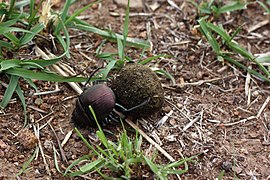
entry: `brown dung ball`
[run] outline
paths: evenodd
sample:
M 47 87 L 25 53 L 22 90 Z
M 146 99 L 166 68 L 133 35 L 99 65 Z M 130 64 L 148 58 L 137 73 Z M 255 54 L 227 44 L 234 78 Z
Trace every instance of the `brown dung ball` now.
M 128 109 L 133 107 L 146 101 L 149 100 L 149 102 L 141 107 L 131 111 L 130 114 L 136 117 L 141 117 L 150 115 L 160 110 L 162 107 L 164 100 L 164 91 L 158 77 L 150 68 L 140 64 L 129 63 L 123 67 L 117 76 L 112 83 L 112 90 L 114 91 L 116 98 L 116 102 Z

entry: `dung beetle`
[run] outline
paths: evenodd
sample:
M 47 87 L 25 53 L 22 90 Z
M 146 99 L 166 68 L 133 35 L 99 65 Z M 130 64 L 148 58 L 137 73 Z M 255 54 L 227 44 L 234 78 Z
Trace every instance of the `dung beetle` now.
M 72 119 L 75 125 L 81 127 L 96 127 L 97 125 L 95 120 L 89 108 L 90 104 L 93 109 L 95 113 L 98 123 L 103 126 L 106 125 L 111 121 L 118 121 L 113 112 L 114 109 L 121 112 L 125 114 L 146 104 L 151 100 L 149 99 L 133 107 L 128 109 L 117 103 L 116 100 L 115 95 L 112 89 L 103 83 L 104 84 L 95 84 L 92 86 L 84 89 L 83 93 L 80 94 L 76 101 L 76 105 L 72 115 Z M 90 76 L 89 80 L 86 84 L 88 83 L 93 75 L 97 70 L 95 70 Z

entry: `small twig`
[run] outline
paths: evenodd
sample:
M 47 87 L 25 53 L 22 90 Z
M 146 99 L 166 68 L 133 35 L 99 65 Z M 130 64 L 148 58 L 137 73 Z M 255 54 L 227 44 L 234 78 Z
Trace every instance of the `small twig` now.
M 247 105 L 249 105 L 250 104 L 251 94 L 250 88 L 251 76 L 249 72 L 247 72 L 247 74 L 245 84 L 245 94 L 248 98 Z M 250 64 L 249 68 L 251 69 L 252 67 Z
M 46 123 L 39 128 L 40 130 L 47 126 L 53 119 L 55 117 L 51 117 Z
M 67 142 L 71 136 L 73 132 L 73 130 L 72 130 L 68 132 L 65 137 L 61 144 L 62 147 L 64 147 L 64 146 Z
M 256 117 L 259 118 L 261 114 L 262 113 L 269 102 L 270 101 L 270 97 L 269 95 L 260 109 Z
M 248 29 L 248 33 L 250 33 L 268 24 L 269 23 L 269 19 L 267 19 L 265 20 L 260 22 L 253 26 Z
M 27 106 L 27 107 L 34 110 L 39 112 L 42 113 L 46 114 L 48 112 L 46 111 L 45 111 L 37 107 L 30 105 Z
M 168 114 L 165 114 L 165 116 L 161 118 L 158 122 L 156 126 L 159 128 L 159 127 L 163 126 L 163 125 L 168 119 L 171 115 L 172 115 L 173 111 L 172 109 Z
M 129 13 L 129 17 L 140 16 L 149 17 L 153 17 L 153 15 L 157 15 L 158 14 L 150 13 Z M 122 17 L 125 17 L 125 14 L 123 13 L 114 12 L 110 12 L 110 15 L 114 17 L 120 17 L 118 16 Z
M 64 91 L 60 89 L 56 89 L 54 90 L 42 92 L 38 92 L 31 94 L 34 95 L 46 95 L 60 92 L 62 92 Z
M 58 146 L 59 146 L 60 153 L 63 161 L 64 161 L 65 165 L 68 165 L 67 157 L 66 159 L 65 153 L 61 145 L 61 143 L 54 129 L 50 123 L 48 123 L 54 134 L 56 138 Z
M 53 111 L 48 114 L 42 117 L 35 122 L 37 123 L 48 117 L 54 113 L 54 111 Z
M 183 131 L 185 131 L 189 128 L 197 121 L 200 119 L 200 116 L 198 116 L 195 118 L 186 125 L 183 129 Z
M 168 3 L 173 7 L 179 11 L 182 12 L 182 9 L 179 9 L 181 8 L 177 6 L 173 0 L 167 0 Z
M 227 126 L 231 126 L 241 123 L 243 123 L 249 120 L 256 119 L 258 118 L 255 116 L 251 116 L 249 117 L 236 122 L 224 124 L 221 125 L 223 125 L 227 127 Z
M 189 83 L 184 83 L 183 85 L 185 86 L 186 85 L 199 86 L 205 83 L 208 83 L 216 81 L 223 80 L 233 77 L 235 77 L 235 75 L 232 75 L 228 76 L 219 78 L 215 78 L 206 80 L 201 80 L 197 82 Z
M 43 159 L 45 166 L 45 168 L 49 176 L 51 176 L 50 168 L 49 167 L 44 154 L 42 146 L 40 139 L 39 133 L 40 129 L 38 125 L 37 128 L 34 124 L 33 126 L 34 130 L 36 136 L 38 140 L 38 145 Z
M 224 124 L 221 124 L 225 126 L 230 126 L 235 125 L 240 123 L 244 123 L 249 120 L 256 119 L 258 119 L 261 115 L 261 114 L 264 110 L 265 108 L 268 104 L 270 100 L 270 96 L 268 96 L 268 97 L 263 104 L 258 112 L 256 116 L 251 116 L 249 117 L 236 122 Z
M 8 86 L 9 85 L 0 80 L 0 84 L 4 87 L 7 88 Z
M 165 101 L 172 105 L 172 106 L 181 113 L 179 114 L 183 114 L 181 115 L 185 117 L 190 121 L 192 121 L 192 119 L 182 111 L 174 104 L 171 102 L 165 99 Z
M 15 133 L 8 128 L 7 129 L 15 138 L 18 134 L 19 133 Z

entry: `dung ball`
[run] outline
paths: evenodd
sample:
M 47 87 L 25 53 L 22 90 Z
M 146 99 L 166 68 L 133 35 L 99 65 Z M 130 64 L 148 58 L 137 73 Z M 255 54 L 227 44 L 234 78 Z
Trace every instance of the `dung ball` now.
M 117 76 L 113 79 L 111 87 L 115 94 L 116 98 L 116 102 L 128 109 L 138 105 L 146 101 L 149 102 L 141 107 L 135 109 L 130 112 L 129 111 L 130 115 L 137 117 L 141 117 L 148 116 L 157 112 L 161 109 L 164 102 L 164 91 L 162 87 L 161 83 L 158 77 L 150 68 L 140 64 L 128 63 L 121 70 Z

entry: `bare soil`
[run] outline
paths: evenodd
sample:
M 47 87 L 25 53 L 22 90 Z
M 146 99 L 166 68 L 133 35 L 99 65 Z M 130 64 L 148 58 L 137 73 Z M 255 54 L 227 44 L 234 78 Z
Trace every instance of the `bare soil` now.
M 270 179 L 270 126 L 269 85 L 252 76 L 248 89 L 250 96 L 246 95 L 245 87 L 247 72 L 237 68 L 226 62 L 219 62 L 211 48 L 196 28 L 198 16 L 195 8 L 187 2 L 179 0 L 173 1 L 180 7 L 181 11 L 174 8 L 166 1 L 157 1 L 161 6 L 153 12 L 150 7 L 155 1 L 146 0 L 144 10 L 132 10 L 129 25 L 129 36 L 152 40 L 153 49 L 145 54 L 143 59 L 163 52 L 173 57 L 153 61 L 149 66 L 162 68 L 173 75 L 176 80 L 177 85 L 173 87 L 170 80 L 160 75 L 165 92 L 165 104 L 161 111 L 151 117 L 138 120 L 140 128 L 151 137 L 176 160 L 198 154 L 197 162 L 189 164 L 189 171 L 180 177 L 184 179 L 216 179 L 224 169 L 224 179 Z M 15 179 L 15 175 L 22 169 L 23 163 L 30 159 L 34 152 L 37 139 L 33 138 L 34 128 L 40 128 L 38 142 L 42 148 L 44 155 L 40 152 L 30 165 L 28 170 L 18 178 L 23 179 L 69 179 L 58 172 L 54 164 L 53 147 L 59 152 L 57 141 L 52 129 L 54 129 L 58 138 L 62 142 L 69 131 L 71 131 L 74 127 L 70 120 L 72 111 L 74 107 L 76 94 L 66 83 L 59 83 L 60 93 L 37 96 L 30 95 L 34 92 L 26 82 L 21 81 L 28 105 L 27 114 L 30 120 L 25 138 L 18 138 L 27 130 L 22 130 L 24 121 L 23 109 L 17 96 L 14 96 L 8 107 L 0 111 L 0 179 Z M 222 24 L 227 31 L 233 32 L 243 24 L 243 28 L 237 36 L 235 40 L 254 54 L 270 52 L 270 23 L 260 27 L 249 34 L 248 29 L 270 17 L 263 14 L 263 9 L 257 5 L 251 3 L 246 10 L 223 14 L 217 18 L 213 19 L 214 22 Z M 89 67 L 83 75 L 87 75 L 104 62 L 95 57 L 95 51 L 103 39 L 93 34 L 74 30 L 70 30 L 71 38 L 71 59 L 62 60 L 78 73 Z M 111 1 L 103 1 L 98 7 L 94 7 L 84 13 L 84 19 L 93 25 L 102 29 L 110 29 L 119 34 L 123 30 L 124 9 L 119 7 Z M 90 152 L 74 131 L 67 143 L 63 147 L 67 160 L 67 164 L 70 164 L 76 159 Z M 41 92 L 55 89 L 57 83 L 36 81 L 36 84 Z M 103 52 L 117 52 L 117 44 L 107 42 L 103 48 Z M 127 49 L 128 55 L 136 61 L 139 59 L 141 50 Z M 97 173 L 91 173 L 74 179 L 101 179 Z M 81 129 L 82 133 L 91 140 L 96 129 Z M 154 152 L 153 147 L 144 139 L 143 146 L 146 152 Z M 171 114 L 168 119 L 162 126 L 157 126 L 158 121 L 167 114 Z M 256 67 L 240 56 L 235 56 L 236 59 L 254 68 Z M 13 56 L 24 58 L 32 56 L 20 52 L 13 52 Z M 71 8 L 78 9 L 90 3 L 84 0 Z M 106 128 L 116 133 L 122 130 L 120 125 Z M 149 169 L 142 169 L 146 179 L 153 177 Z M 164 163 L 170 162 L 159 152 L 158 161 Z M 68 166 L 58 157 L 60 168 L 63 169 Z M 0 85 L 0 98 L 4 96 L 5 88 Z M 8 84 L 7 78 L 1 73 L 0 79 Z M 169 179 L 177 179 L 175 175 Z

